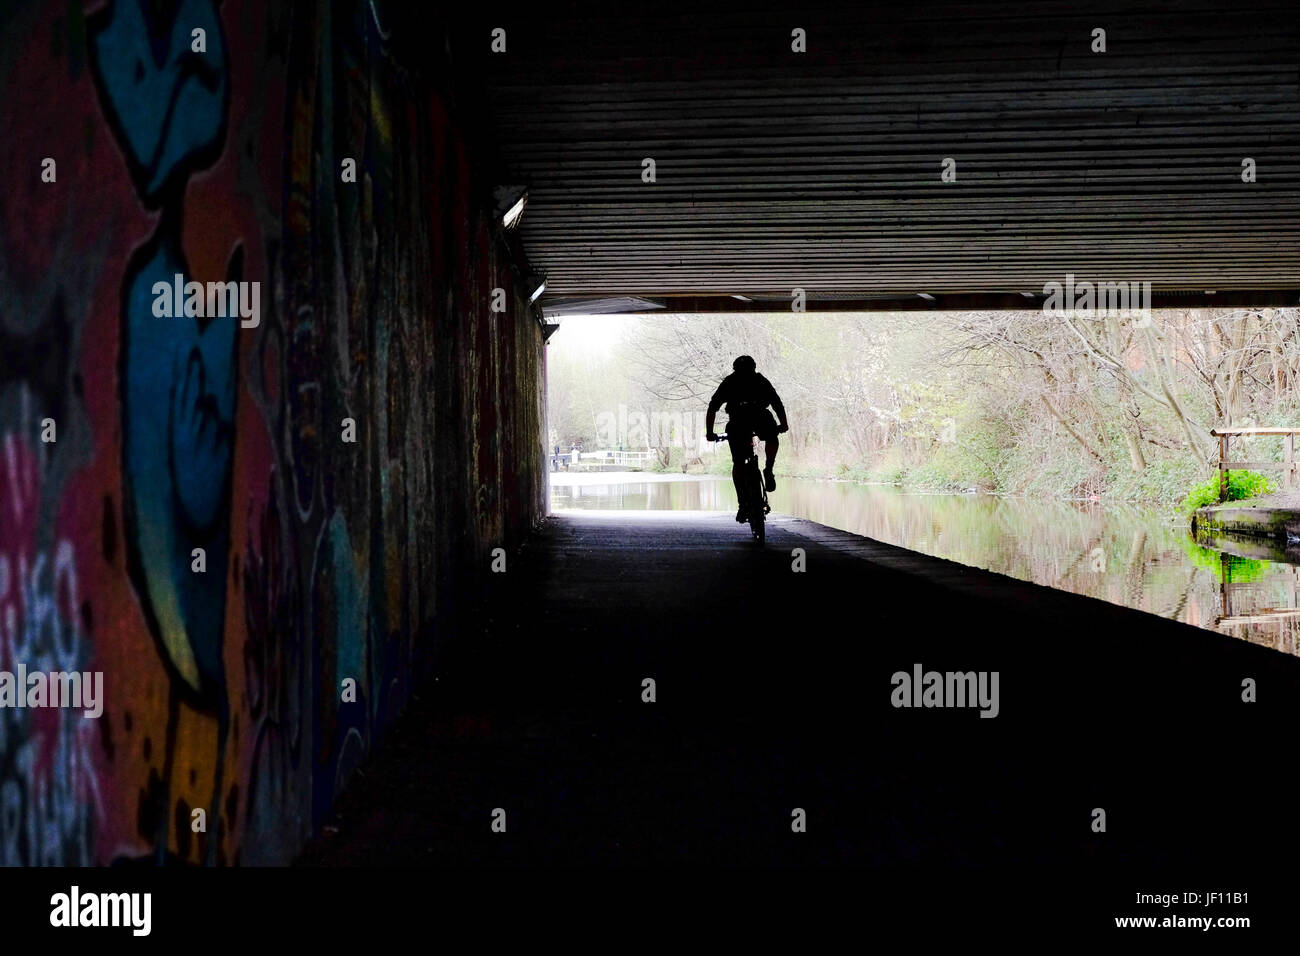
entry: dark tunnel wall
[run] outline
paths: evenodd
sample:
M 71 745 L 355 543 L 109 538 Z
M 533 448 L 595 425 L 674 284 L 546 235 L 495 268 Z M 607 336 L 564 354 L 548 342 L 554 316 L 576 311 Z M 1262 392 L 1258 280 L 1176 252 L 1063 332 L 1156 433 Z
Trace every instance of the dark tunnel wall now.
M 448 76 L 391 54 L 398 25 L 381 23 L 385 4 L 187 0 L 172 5 L 6 3 L 0 20 L 0 524 L 0 667 L 104 673 L 104 711 L 97 720 L 73 709 L 0 709 L 0 864 L 105 863 L 129 859 L 222 863 L 284 863 L 320 825 L 342 785 L 376 744 L 467 610 L 457 597 L 474 593 L 494 547 L 512 548 L 543 513 L 543 342 L 506 244 L 491 230 L 485 185 Z M 236 317 L 157 317 L 153 281 L 177 273 L 186 280 L 260 282 L 260 324 L 244 329 Z M 446 45 L 426 32 L 424 58 L 436 65 Z M 494 288 L 506 289 L 506 312 L 490 311 Z M 343 159 L 356 159 L 356 183 L 342 181 Z M 207 832 L 194 833 L 194 809 L 207 809 Z M 356 702 L 341 699 L 344 679 L 356 679 Z M 203 29 L 205 51 L 195 53 L 193 29 Z M 355 421 L 355 442 L 344 442 L 346 419 Z

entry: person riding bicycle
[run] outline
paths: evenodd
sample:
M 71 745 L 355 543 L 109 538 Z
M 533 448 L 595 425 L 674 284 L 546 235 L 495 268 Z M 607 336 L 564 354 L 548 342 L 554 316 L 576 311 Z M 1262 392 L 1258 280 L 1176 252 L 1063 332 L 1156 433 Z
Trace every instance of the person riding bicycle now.
M 776 487 L 773 466 L 779 446 L 778 434 L 788 431 L 786 411 L 775 389 L 767 379 L 756 371 L 756 362 L 751 356 L 741 355 L 733 363 L 733 373 L 725 377 L 709 402 L 706 418 L 706 438 L 711 441 L 718 440 L 713 428 L 717 411 L 725 402 L 728 415 L 727 437 L 733 459 L 733 480 L 741 506 L 736 519 L 742 523 L 746 520 L 742 487 L 743 464 L 752 452 L 752 436 L 756 434 L 765 444 L 766 465 L 763 474 L 767 491 L 774 491 Z M 769 406 L 775 410 L 779 423 L 768 410 Z

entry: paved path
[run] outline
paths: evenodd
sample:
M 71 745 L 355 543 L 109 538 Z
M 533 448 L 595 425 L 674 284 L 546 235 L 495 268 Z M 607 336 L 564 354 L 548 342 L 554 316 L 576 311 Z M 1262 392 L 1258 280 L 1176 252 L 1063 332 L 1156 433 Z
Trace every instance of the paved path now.
M 306 848 L 302 862 L 317 864 L 676 862 L 999 863 L 1207 868 L 1221 877 L 1268 862 L 1291 863 L 1298 847 L 1293 788 L 1300 662 L 1274 651 L 1120 607 L 965 567 L 792 518 L 775 519 L 763 550 L 728 516 L 694 513 L 569 513 L 554 517 L 494 581 L 479 635 L 464 634 L 368 766 L 343 795 L 330 833 Z M 926 670 L 999 672 L 998 716 L 980 719 L 978 709 L 894 708 L 891 675 L 919 664 Z M 1242 703 L 1242 679 L 1257 680 L 1259 703 Z M 506 810 L 506 834 L 491 833 L 491 812 Z M 791 833 L 793 809 L 806 811 L 807 833 Z M 656 703 L 640 700 L 645 677 L 656 680 Z M 1106 810 L 1106 833 L 1092 832 L 1093 809 Z M 795 547 L 806 552 L 806 571 L 791 571 Z

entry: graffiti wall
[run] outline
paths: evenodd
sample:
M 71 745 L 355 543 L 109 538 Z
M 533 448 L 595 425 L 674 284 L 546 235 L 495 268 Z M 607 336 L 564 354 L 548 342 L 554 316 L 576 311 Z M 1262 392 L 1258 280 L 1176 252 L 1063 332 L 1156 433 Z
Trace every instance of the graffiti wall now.
M 69 707 L 0 707 L 0 865 L 147 862 L 250 864 L 287 862 L 325 816 L 336 794 L 396 717 L 442 641 L 453 638 L 492 547 L 512 547 L 544 511 L 542 453 L 543 344 L 505 245 L 492 229 L 469 138 L 440 72 L 394 54 L 384 5 L 371 2 L 114 1 L 75 3 L 12 2 L 0 9 L 0 556 L 0 672 L 103 672 L 103 712 L 97 719 Z M 493 288 L 507 290 L 506 312 L 490 311 Z M 444 49 L 429 33 L 429 63 Z

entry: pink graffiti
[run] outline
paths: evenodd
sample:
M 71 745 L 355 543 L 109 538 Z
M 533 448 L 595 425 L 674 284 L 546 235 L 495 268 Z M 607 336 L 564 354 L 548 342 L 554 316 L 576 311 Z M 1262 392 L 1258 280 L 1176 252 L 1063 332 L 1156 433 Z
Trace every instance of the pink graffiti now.
M 94 823 L 103 817 L 103 805 L 93 760 L 95 723 L 72 709 L 4 709 L 0 709 L 0 865 L 91 865 Z M 77 612 L 79 601 L 74 544 L 53 538 L 45 548 L 37 542 L 41 521 L 40 476 L 37 456 L 17 435 L 0 435 L 0 669 L 12 671 L 20 660 L 30 671 L 82 670 L 91 652 Z

